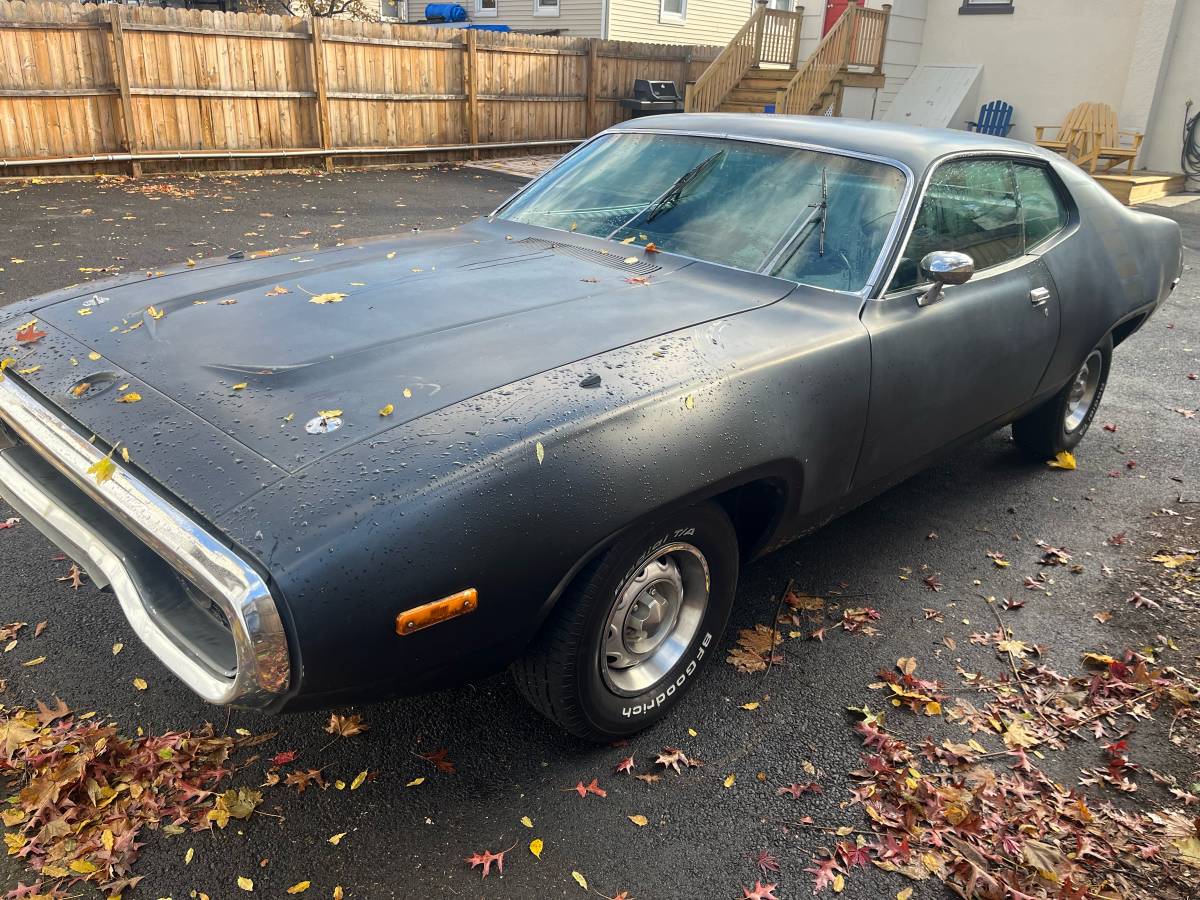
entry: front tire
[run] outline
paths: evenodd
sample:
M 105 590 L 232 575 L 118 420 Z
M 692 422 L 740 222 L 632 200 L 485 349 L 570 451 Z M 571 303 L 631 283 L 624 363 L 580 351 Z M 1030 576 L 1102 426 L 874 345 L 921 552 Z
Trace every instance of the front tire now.
M 609 741 L 632 735 L 665 717 L 716 653 L 735 595 L 739 559 L 736 533 L 725 512 L 716 503 L 709 502 L 666 514 L 631 529 L 581 571 L 565 592 L 524 656 L 511 667 L 520 691 L 537 710 L 572 734 L 588 740 Z
M 1014 440 L 1025 451 L 1042 459 L 1052 458 L 1059 452 L 1071 450 L 1078 445 L 1093 420 L 1104 392 L 1111 365 L 1113 345 L 1111 335 L 1107 335 L 1088 355 L 1078 371 L 1060 392 L 1014 423 L 1012 427 Z

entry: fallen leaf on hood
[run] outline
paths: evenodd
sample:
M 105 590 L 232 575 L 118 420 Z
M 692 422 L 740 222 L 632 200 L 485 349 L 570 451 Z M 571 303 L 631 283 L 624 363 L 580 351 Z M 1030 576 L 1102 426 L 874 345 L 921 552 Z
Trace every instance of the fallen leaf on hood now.
M 405 387 L 402 392 L 403 397 L 407 399 L 413 396 L 411 389 Z
M 330 410 L 319 410 L 317 415 L 321 418 L 326 419 L 339 418 L 343 415 L 343 411 L 339 409 L 332 409 Z
M 1065 470 L 1075 470 L 1077 466 L 1074 455 L 1068 451 L 1061 451 L 1056 454 L 1054 459 L 1047 462 L 1048 466 Z
M 32 343 L 37 341 L 46 335 L 46 332 L 37 329 L 37 321 L 33 320 L 18 328 L 16 335 L 16 340 L 20 343 Z
M 94 361 L 99 361 L 102 357 L 100 353 L 93 351 L 88 354 L 88 359 Z
M 339 292 L 329 292 L 327 293 L 315 294 L 310 297 L 308 302 L 321 305 L 333 303 L 338 303 L 343 301 L 347 295 Z
M 379 415 L 384 418 L 393 414 L 395 408 L 393 404 L 389 403 L 384 406 L 379 410 Z
M 628 265 L 632 265 L 638 263 L 638 258 L 632 256 L 624 259 L 624 263 Z
M 535 446 L 536 457 L 539 465 L 543 463 L 545 456 L 545 451 L 542 442 L 538 441 Z
M 35 373 L 43 367 L 39 364 L 36 365 L 17 370 L 17 373 L 23 375 L 29 375 Z
M 238 383 L 231 386 L 231 389 L 236 391 L 239 390 L 244 390 L 248 385 L 247 381 L 246 382 Z
M 276 285 L 276 286 L 267 292 L 266 291 L 266 296 L 276 296 L 286 294 L 290 292 L 289 290 L 281 285 Z M 224 303 L 232 302 L 236 303 L 236 299 L 231 301 L 220 301 Z
M 396 255 L 396 251 L 391 251 L 386 254 L 386 258 L 389 259 L 393 259 Z
M 187 258 L 185 263 L 188 267 L 192 267 L 196 266 L 196 261 L 190 257 Z
M 165 316 L 165 310 L 158 309 L 152 305 L 147 308 L 147 313 L 153 320 L 159 320 Z
M 141 401 L 142 397 L 139 393 L 131 391 L 118 397 L 115 402 L 122 403 L 135 403 Z

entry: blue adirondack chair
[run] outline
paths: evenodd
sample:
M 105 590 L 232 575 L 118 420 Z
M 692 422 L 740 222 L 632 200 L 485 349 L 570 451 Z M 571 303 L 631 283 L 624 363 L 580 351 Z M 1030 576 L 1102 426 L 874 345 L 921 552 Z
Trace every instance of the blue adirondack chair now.
M 984 134 L 999 136 L 1007 136 L 1012 126 L 1013 106 L 1001 100 L 994 100 L 981 107 L 977 121 L 968 121 L 968 130 Z

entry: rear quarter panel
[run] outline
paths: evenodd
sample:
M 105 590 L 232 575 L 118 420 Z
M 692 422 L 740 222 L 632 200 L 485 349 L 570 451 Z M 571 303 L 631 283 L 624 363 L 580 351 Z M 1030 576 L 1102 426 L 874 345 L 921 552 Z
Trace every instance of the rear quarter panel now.
M 1059 344 L 1038 391 L 1045 395 L 1066 384 L 1092 348 L 1119 323 L 1134 315 L 1147 316 L 1166 298 L 1181 268 L 1181 240 L 1178 225 L 1170 220 L 1123 206 L 1079 167 L 1057 158 L 1051 164 L 1070 192 L 1077 209 L 1078 220 L 1063 239 L 1055 243 L 1042 255 L 1056 283 L 1062 308 Z

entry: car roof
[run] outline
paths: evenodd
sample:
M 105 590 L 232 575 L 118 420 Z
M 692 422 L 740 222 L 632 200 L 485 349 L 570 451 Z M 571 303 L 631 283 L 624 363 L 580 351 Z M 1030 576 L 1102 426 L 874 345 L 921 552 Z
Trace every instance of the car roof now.
M 1000 153 L 1025 153 L 1053 160 L 1053 155 L 1028 143 L 958 130 L 925 128 L 916 126 L 838 117 L 735 113 L 704 113 L 700 114 L 670 114 L 630 119 L 609 130 L 642 130 L 688 132 L 732 138 L 791 141 L 889 158 L 904 163 L 919 176 L 935 160 L 950 153 L 989 151 Z

